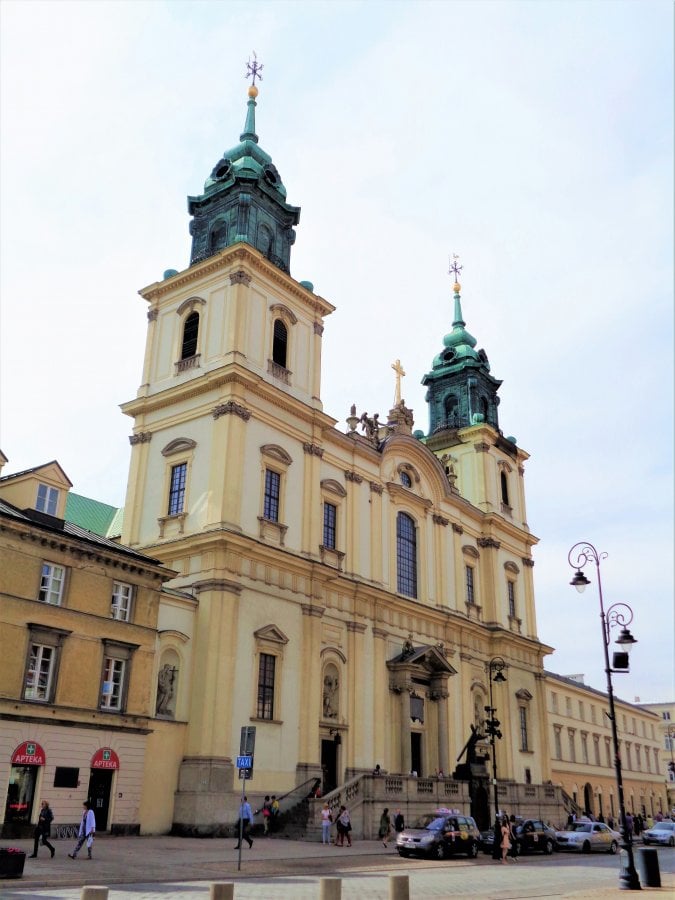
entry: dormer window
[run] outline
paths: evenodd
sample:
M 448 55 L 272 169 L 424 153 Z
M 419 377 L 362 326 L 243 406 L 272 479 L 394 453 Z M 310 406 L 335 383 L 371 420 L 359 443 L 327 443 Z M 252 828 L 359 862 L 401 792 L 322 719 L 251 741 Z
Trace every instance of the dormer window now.
M 274 363 L 287 369 L 287 354 L 288 334 L 287 327 L 281 319 L 276 319 L 274 323 L 273 336 L 272 358 Z
M 58 507 L 59 493 L 58 489 L 44 484 L 39 484 L 38 488 L 36 504 L 36 510 L 56 517 Z

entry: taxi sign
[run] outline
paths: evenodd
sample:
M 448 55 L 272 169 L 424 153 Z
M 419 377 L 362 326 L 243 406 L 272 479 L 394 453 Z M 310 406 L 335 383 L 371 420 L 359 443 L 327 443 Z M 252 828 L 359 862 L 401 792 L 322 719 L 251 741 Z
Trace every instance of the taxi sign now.
M 237 769 L 248 769 L 252 768 L 253 761 L 253 757 L 249 755 L 242 756 L 237 756 Z

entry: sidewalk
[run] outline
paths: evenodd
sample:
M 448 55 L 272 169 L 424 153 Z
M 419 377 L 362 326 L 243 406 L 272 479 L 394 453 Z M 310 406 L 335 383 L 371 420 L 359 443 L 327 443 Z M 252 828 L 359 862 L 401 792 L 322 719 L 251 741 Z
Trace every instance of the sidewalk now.
M 244 844 L 240 871 L 234 839 L 206 839 L 166 837 L 112 837 L 105 835 L 96 839 L 91 862 L 82 852 L 75 861 L 66 856 L 73 849 L 73 841 L 54 841 L 57 853 L 52 861 L 46 848 L 40 848 L 38 859 L 27 859 L 22 879 L 0 881 L 0 893 L 17 897 L 78 897 L 81 885 L 107 885 L 111 890 L 111 900 L 125 895 L 123 885 L 134 885 L 133 898 L 181 898 L 185 900 L 208 897 L 209 882 L 236 881 L 235 897 L 294 900 L 319 896 L 318 881 L 321 877 L 343 877 L 343 896 L 369 900 L 388 896 L 388 873 L 406 873 L 410 875 L 411 898 L 482 897 L 486 898 L 545 897 L 603 900 L 627 896 L 618 890 L 618 858 L 555 853 L 554 857 L 525 856 L 517 866 L 501 867 L 482 853 L 476 861 L 458 858 L 442 862 L 401 860 L 392 843 L 386 850 L 379 841 L 355 841 L 352 849 L 312 842 L 257 838 L 251 850 Z M 675 896 L 675 850 L 665 849 L 659 853 L 662 887 L 644 889 L 648 892 Z M 11 844 L 32 853 L 32 841 L 16 841 Z

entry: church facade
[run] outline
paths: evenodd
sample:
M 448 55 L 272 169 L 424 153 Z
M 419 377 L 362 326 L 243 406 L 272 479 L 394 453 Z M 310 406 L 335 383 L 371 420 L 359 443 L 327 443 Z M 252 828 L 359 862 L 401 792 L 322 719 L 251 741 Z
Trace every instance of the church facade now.
M 524 797 L 540 799 L 551 776 L 543 672 L 544 657 L 553 650 L 537 639 L 532 550 L 537 541 L 526 521 L 524 474 L 527 453 L 499 429 L 499 381 L 491 375 L 487 356 L 464 326 L 459 282 L 454 285 L 452 326 L 423 381 L 428 391 L 430 430 L 413 432 L 413 415 L 398 394 L 385 422 L 352 409 L 342 425 L 322 410 L 321 357 L 325 323 L 335 307 L 290 275 L 290 255 L 301 210 L 289 205 L 279 173 L 258 142 L 255 120 L 257 88 L 251 87 L 241 141 L 218 160 L 200 196 L 189 198 L 193 242 L 190 266 L 140 291 L 149 308 L 143 384 L 122 410 L 133 419 L 132 452 L 122 542 L 178 573 L 170 586 L 197 601 L 187 621 L 184 606 L 160 608 L 157 671 L 173 670 L 172 703 L 185 731 L 179 760 L 154 761 L 178 782 L 175 795 L 157 796 L 144 829 L 195 833 L 235 819 L 241 786 L 236 765 L 242 727 L 256 728 L 250 795 L 282 794 L 298 786 L 320 784 L 324 795 L 370 776 L 374 767 L 419 786 L 440 773 L 450 776 L 474 726 L 481 754 L 475 782 L 460 785 L 459 801 L 486 824 L 492 789 L 487 776 L 486 718 L 498 716 L 502 738 L 494 741 L 499 784 L 525 787 L 514 811 L 530 812 Z M 495 682 L 491 660 L 504 664 Z M 559 801 L 548 789 L 549 810 Z

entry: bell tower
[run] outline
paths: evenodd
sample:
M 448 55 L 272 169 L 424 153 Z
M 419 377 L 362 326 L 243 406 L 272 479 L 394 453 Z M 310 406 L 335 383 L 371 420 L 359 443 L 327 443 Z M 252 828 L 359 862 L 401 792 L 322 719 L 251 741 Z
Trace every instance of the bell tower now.
M 286 203 L 286 189 L 271 158 L 259 145 L 255 122 L 256 99 L 258 95 L 255 78 L 261 79 L 260 70 L 264 67 L 255 60 L 247 65 L 252 82 L 249 88 L 246 120 L 239 144 L 223 153 L 204 184 L 204 193 L 195 197 L 188 197 L 188 211 L 193 218 L 190 227 L 192 242 L 190 265 L 203 260 L 236 243 L 245 242 L 256 248 L 276 266 L 285 272 L 290 272 L 290 251 L 295 239 L 294 226 L 299 223 L 300 209 Z

